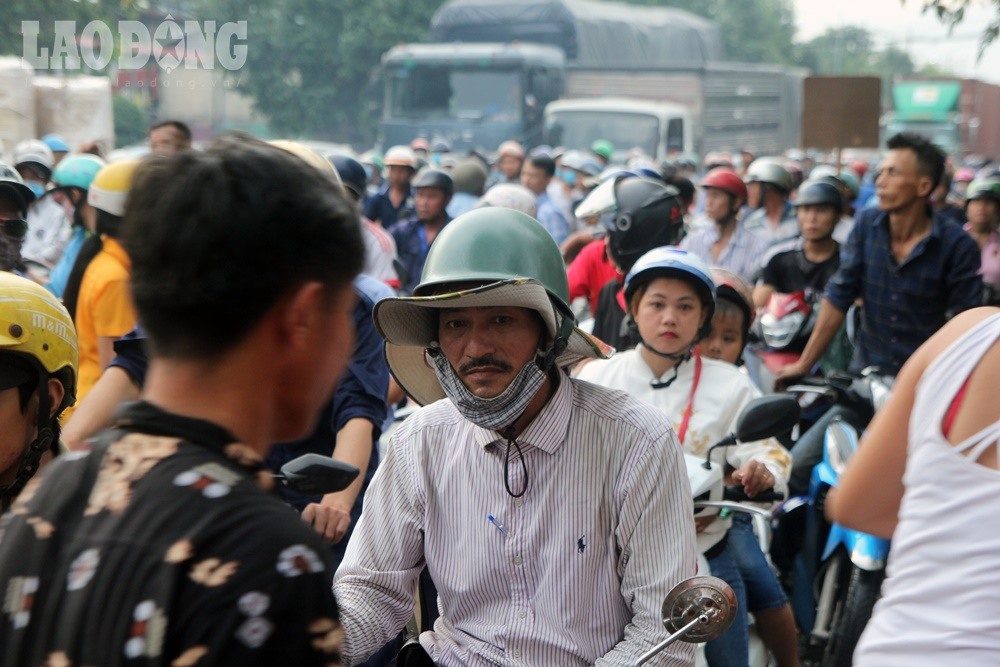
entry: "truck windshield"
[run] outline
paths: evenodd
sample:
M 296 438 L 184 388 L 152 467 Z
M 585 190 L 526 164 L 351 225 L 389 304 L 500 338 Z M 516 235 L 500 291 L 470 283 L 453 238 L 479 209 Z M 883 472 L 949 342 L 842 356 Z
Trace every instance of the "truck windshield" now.
M 660 132 L 658 117 L 648 114 L 605 111 L 577 111 L 565 110 L 550 114 L 546 124 L 546 140 L 549 144 L 584 150 L 588 150 L 594 140 L 605 139 L 611 142 L 617 152 L 625 152 L 632 148 L 640 148 L 645 154 L 653 156 L 657 155 Z
M 419 66 L 410 68 L 400 67 L 391 70 L 389 90 L 391 112 L 393 116 L 437 117 L 461 119 L 476 119 L 500 121 L 515 121 L 519 119 L 522 99 L 520 73 L 516 70 L 460 69 L 446 67 Z

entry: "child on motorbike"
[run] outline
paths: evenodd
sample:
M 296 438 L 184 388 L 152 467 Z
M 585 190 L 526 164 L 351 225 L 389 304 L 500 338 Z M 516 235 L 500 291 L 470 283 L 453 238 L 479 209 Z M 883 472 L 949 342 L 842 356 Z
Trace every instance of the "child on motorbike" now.
M 731 364 L 691 354 L 695 344 L 709 334 L 715 305 L 715 287 L 706 264 L 697 257 L 675 247 L 660 247 L 641 256 L 625 279 L 625 297 L 630 326 L 635 327 L 642 342 L 634 349 L 614 355 L 611 359 L 592 361 L 576 371 L 581 379 L 625 391 L 663 410 L 671 418 L 686 453 L 704 457 L 710 446 L 734 431 L 736 421 L 745 404 L 760 394 L 747 377 Z M 733 552 L 735 547 L 727 538 L 730 521 L 714 517 L 698 520 L 698 546 L 707 559 L 713 574 L 727 581 L 734 589 L 740 604 L 737 619 L 722 637 L 706 645 L 706 656 L 710 666 L 748 665 L 748 629 L 746 589 Z M 791 461 L 787 451 L 772 439 L 715 450 L 712 458 L 735 469 L 731 478 L 751 497 L 772 488 L 783 493 Z M 755 544 L 756 557 L 766 570 L 766 559 Z M 783 598 L 773 606 L 782 607 Z
M 784 592 L 767 562 L 760 557 L 759 545 L 749 515 L 736 513 L 727 537 L 733 548 L 732 553 L 746 587 L 748 610 L 754 614 L 758 631 L 767 648 L 774 656 L 779 666 L 798 665 L 797 638 L 794 617 Z M 755 315 L 750 289 L 740 277 L 725 269 L 713 266 L 711 273 L 716 289 L 715 311 L 712 318 L 712 328 L 708 336 L 698 346 L 695 353 L 738 366 L 742 363 L 742 355 Z

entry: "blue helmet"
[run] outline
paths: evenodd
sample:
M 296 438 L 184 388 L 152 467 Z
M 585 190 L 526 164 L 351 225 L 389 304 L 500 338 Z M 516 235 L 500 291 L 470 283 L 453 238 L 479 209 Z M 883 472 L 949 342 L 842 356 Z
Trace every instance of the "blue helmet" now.
M 638 259 L 626 276 L 624 287 L 625 300 L 629 308 L 633 297 L 640 286 L 647 284 L 653 280 L 662 277 L 680 279 L 691 285 L 698 295 L 707 311 L 704 323 L 697 333 L 699 338 L 707 337 L 711 330 L 711 323 L 714 312 L 716 287 L 709 268 L 701 258 L 685 250 L 672 246 L 662 246 L 649 251 Z
M 339 153 L 335 153 L 328 158 L 338 173 L 345 188 L 351 192 L 357 200 L 363 199 L 366 193 L 367 175 L 363 165 L 357 160 L 347 155 Z

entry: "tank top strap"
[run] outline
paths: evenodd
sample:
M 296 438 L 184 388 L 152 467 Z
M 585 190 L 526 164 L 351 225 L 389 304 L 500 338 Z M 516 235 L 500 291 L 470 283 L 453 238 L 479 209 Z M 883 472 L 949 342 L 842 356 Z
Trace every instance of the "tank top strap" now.
M 972 461 L 977 461 L 990 446 L 1000 444 L 1000 421 L 997 421 L 971 436 L 954 448 L 956 452 L 962 454 Z
M 958 393 L 981 359 L 1000 335 L 1000 312 L 980 322 L 954 342 L 928 366 L 918 384 L 912 414 L 914 418 L 912 423 L 922 429 L 933 429 L 933 432 L 939 432 L 945 415 L 954 398 Z

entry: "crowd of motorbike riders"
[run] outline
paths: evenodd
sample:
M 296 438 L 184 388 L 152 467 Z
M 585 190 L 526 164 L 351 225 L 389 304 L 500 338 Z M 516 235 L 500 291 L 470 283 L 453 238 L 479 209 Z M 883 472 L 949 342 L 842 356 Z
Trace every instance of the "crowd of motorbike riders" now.
M 303 143 L 233 136 L 199 151 L 184 123 L 166 121 L 150 128 L 151 158 L 108 161 L 51 136 L 19 143 L 0 167 L 0 488 L 6 517 L 0 527 L 0 584 L 6 600 L 0 624 L 7 664 L 127 664 L 164 655 L 180 664 L 220 664 L 280 641 L 309 643 L 330 662 L 392 664 L 411 618 L 418 573 L 417 626 L 425 630 L 416 659 L 443 664 L 629 664 L 660 639 L 659 605 L 668 587 L 694 572 L 694 551 L 736 591 L 739 613 L 730 630 L 704 647 L 708 666 L 747 665 L 750 621 L 777 665 L 800 665 L 800 639 L 786 589 L 745 516 L 715 514 L 692 521 L 682 465 L 647 458 L 646 440 L 704 458 L 710 446 L 732 433 L 748 402 L 805 378 L 875 367 L 891 377 L 926 339 L 960 311 L 1000 301 L 1000 164 L 977 156 L 953 165 L 933 143 L 910 133 L 892 137 L 877 159 L 844 161 L 799 151 L 759 156 L 751 150 L 655 160 L 599 138 L 585 150 L 504 142 L 492 152 L 454 152 L 444 139 L 418 140 L 380 152 L 322 154 Z M 30 541 L 78 529 L 92 513 L 123 511 L 134 485 L 168 454 L 160 441 L 143 442 L 151 456 L 119 453 L 116 465 L 62 476 L 92 490 L 68 499 L 37 490 L 38 470 L 53 460 L 80 461 L 106 427 L 156 423 L 156 401 L 128 403 L 161 392 L 176 356 L 169 323 L 151 315 L 158 293 L 147 272 L 152 250 L 138 256 L 138 198 L 179 217 L 202 205 L 222 218 L 241 215 L 204 195 L 167 191 L 160 168 L 206 170 L 191 188 L 214 181 L 241 197 L 239 151 L 259 151 L 271 169 L 283 166 L 274 150 L 290 155 L 342 191 L 360 225 L 359 275 L 351 282 L 349 357 L 313 431 L 267 445 L 258 468 L 274 470 L 302 453 L 316 452 L 352 463 L 363 473 L 344 491 L 315 497 L 279 490 L 323 542 L 322 555 L 305 546 L 277 566 L 336 577 L 334 620 L 287 632 L 276 631 L 279 594 L 240 589 L 240 620 L 219 643 L 207 636 L 192 649 L 171 633 L 166 604 L 118 599 L 120 628 L 88 643 L 64 627 L 87 605 L 54 594 L 17 553 L 33 553 L 75 589 L 115 585 L 99 569 L 98 549 L 74 551 L 69 539 L 49 552 Z M 711 453 L 748 500 L 805 495 L 830 420 L 863 418 L 837 406 L 790 438 L 743 442 Z M 203 466 L 173 478 L 173 486 L 195 485 L 205 498 L 228 493 L 233 474 Z M 547 467 L 562 439 L 586 442 L 578 471 Z M 183 289 L 213 291 L 232 261 L 223 242 L 202 284 Z M 221 553 L 192 580 L 214 587 L 228 578 Z M 662 664 L 691 664 L 693 648 L 678 644 L 656 658 Z M 487 525 L 488 547 L 455 525 L 465 520 Z M 196 441 L 204 435 L 194 424 L 155 432 Z M 162 294 L 174 296 L 182 319 L 186 297 L 166 274 Z M 433 439 L 470 451 L 448 458 L 428 443 Z M 643 525 L 642 510 L 657 511 L 659 528 Z M 496 455 L 484 464 L 472 454 L 496 446 Z M 159 261 L 184 262 L 165 245 Z M 556 534 L 569 540 L 565 556 L 553 546 Z M 400 423 L 393 414 L 429 404 Z M 294 207 L 290 194 L 266 205 Z M 170 243 L 199 233 L 184 226 Z M 176 542 L 165 560 L 182 563 Z M 168 629 L 151 636 L 159 613 Z M 652 535 L 625 547 L 632 532 Z M 47 517 L 40 498 L 60 508 Z M 577 379 L 626 394 L 588 388 Z M 313 665 L 305 647 L 296 659 Z

